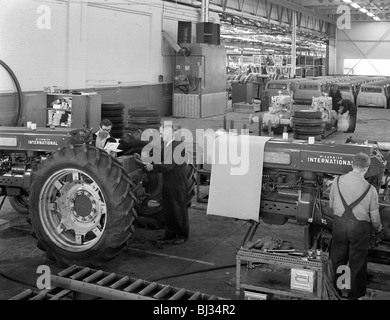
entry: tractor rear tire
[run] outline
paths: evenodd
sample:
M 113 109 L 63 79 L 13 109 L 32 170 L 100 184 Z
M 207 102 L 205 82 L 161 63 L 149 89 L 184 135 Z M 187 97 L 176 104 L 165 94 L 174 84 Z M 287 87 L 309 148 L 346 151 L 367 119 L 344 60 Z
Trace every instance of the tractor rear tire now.
M 23 214 L 27 214 L 29 213 L 28 204 L 28 196 L 24 195 L 21 195 L 17 196 L 10 196 L 9 198 L 9 202 L 13 209 L 19 213 Z
M 49 259 L 55 260 L 60 267 L 76 264 L 84 266 L 98 266 L 118 255 L 134 232 L 134 224 L 137 214 L 134 208 L 136 201 L 134 192 L 137 187 L 130 179 L 127 173 L 118 161 L 105 152 L 97 148 L 85 145 L 71 145 L 61 149 L 50 155 L 41 164 L 35 174 L 31 189 L 30 200 L 30 217 L 34 232 L 38 240 L 37 246 L 45 251 Z

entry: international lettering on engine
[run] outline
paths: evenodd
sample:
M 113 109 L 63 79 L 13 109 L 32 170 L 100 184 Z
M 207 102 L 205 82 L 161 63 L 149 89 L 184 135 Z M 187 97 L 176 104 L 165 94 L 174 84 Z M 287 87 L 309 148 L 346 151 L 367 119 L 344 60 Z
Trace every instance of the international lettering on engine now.
M 44 140 L 28 140 L 28 144 L 37 145 L 58 145 L 58 141 Z
M 322 166 L 325 165 L 337 166 L 350 168 L 352 165 L 352 156 L 348 156 L 327 154 L 311 152 L 306 152 L 302 154 L 301 160 L 302 164 L 306 164 L 310 166 L 318 164 Z

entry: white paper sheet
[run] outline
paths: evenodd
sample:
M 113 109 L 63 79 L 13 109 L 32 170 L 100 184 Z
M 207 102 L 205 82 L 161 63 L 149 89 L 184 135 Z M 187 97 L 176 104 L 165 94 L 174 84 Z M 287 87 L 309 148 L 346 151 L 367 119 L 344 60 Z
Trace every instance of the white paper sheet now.
M 207 214 L 235 218 L 245 220 L 259 221 L 259 212 L 260 206 L 264 152 L 265 144 L 270 138 L 261 136 L 237 136 L 226 134 L 216 138 L 214 145 L 214 151 L 210 182 Z M 228 156 L 230 153 L 235 154 L 234 150 L 239 150 L 237 157 Z
M 122 150 L 118 149 L 119 143 L 107 142 L 105 146 L 104 145 L 104 150 L 109 153 L 112 152 L 122 152 Z

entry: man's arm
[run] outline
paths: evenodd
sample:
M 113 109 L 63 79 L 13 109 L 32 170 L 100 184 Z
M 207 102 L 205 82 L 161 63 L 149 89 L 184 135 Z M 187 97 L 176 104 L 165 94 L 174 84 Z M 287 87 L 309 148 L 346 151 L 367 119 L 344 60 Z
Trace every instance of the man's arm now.
M 334 193 L 335 191 L 337 186 L 336 185 L 336 181 L 338 178 L 336 177 L 333 181 L 331 185 L 329 196 L 329 206 L 332 210 L 334 207 Z
M 379 211 L 379 203 L 377 190 L 373 187 L 371 187 L 370 194 L 370 204 L 369 213 L 371 220 L 371 222 L 374 227 L 377 231 L 381 231 L 382 227 L 381 222 Z

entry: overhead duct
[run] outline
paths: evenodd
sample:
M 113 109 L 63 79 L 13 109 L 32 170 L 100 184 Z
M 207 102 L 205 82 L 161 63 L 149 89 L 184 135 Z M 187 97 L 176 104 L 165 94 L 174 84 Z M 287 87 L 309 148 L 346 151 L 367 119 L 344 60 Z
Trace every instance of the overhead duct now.
M 190 21 L 178 21 L 178 30 L 177 43 L 182 46 L 182 44 L 189 43 L 191 43 L 192 35 L 192 22 Z
M 185 46 L 181 46 L 178 44 L 176 42 L 165 30 L 162 30 L 162 35 L 169 45 L 174 51 L 180 55 L 188 56 L 190 54 L 190 50 L 189 47 Z
M 209 20 L 209 0 L 205 0 L 205 17 L 204 22 L 208 22 Z
M 201 3 L 201 22 L 208 22 L 209 18 L 209 0 L 202 0 Z
M 196 42 L 199 43 L 205 43 L 209 44 L 220 45 L 220 25 L 212 22 L 198 22 L 196 25 Z

